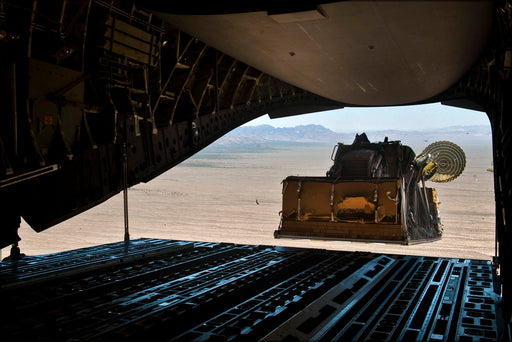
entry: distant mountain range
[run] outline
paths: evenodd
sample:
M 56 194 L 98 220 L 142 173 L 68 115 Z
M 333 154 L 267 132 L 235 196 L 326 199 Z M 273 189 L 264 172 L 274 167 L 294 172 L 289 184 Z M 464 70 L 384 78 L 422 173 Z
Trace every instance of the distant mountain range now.
M 232 131 L 217 141 L 217 144 L 226 145 L 236 144 L 237 145 L 273 143 L 278 142 L 303 143 L 325 143 L 334 144 L 338 142 L 342 142 L 346 144 L 351 144 L 356 134 L 364 131 L 338 133 L 331 130 L 320 125 L 311 124 L 292 127 L 287 127 L 277 128 L 269 125 L 251 126 L 242 126 Z M 491 141 L 491 131 L 489 126 L 453 126 L 438 129 L 418 130 L 413 131 L 399 130 L 365 131 L 371 141 L 382 141 L 386 136 L 391 140 L 399 140 L 406 144 L 420 144 L 422 145 L 439 140 L 449 140 L 455 142 L 472 142 L 479 143 Z
M 270 125 L 250 126 L 241 126 L 226 135 L 225 140 L 230 142 L 237 141 L 242 142 L 253 141 L 262 143 L 263 142 L 277 141 L 290 142 L 330 142 L 338 139 L 340 134 L 332 131 L 320 125 L 303 125 L 292 127 L 288 127 L 276 128 Z

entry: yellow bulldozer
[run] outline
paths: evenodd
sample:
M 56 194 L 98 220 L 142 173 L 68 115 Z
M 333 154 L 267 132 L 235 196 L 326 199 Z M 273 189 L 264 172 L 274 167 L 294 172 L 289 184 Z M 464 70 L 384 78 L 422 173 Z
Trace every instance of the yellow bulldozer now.
M 382 142 L 374 143 L 369 141 L 366 134 L 357 134 L 351 146 L 339 143 L 334 147 L 331 157 L 334 163 L 327 173 L 326 177 L 311 177 L 289 176 L 283 182 L 281 219 L 279 228 L 274 233 L 275 238 L 293 238 L 326 239 L 411 244 L 441 239 L 443 229 L 439 215 L 439 205 L 435 189 L 426 186 L 424 181 L 449 182 L 461 174 L 467 162 L 463 150 L 455 144 L 447 141 L 441 141 L 431 144 L 419 155 L 415 155 L 412 149 L 398 141 L 388 141 L 387 136 Z

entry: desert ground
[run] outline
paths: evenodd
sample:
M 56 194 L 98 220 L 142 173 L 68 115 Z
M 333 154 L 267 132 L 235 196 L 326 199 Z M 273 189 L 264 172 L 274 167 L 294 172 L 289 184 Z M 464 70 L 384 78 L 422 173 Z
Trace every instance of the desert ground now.
M 330 157 L 333 146 L 324 144 L 267 145 L 231 148 L 218 144 L 214 144 L 151 182 L 137 185 L 129 189 L 129 222 L 131 238 L 145 237 L 194 241 L 228 242 L 242 244 L 273 245 L 374 252 L 392 254 L 406 254 L 490 260 L 495 252 L 495 229 L 493 173 L 486 170 L 492 166 L 491 141 L 468 141 L 459 142 L 467 154 L 467 165 L 463 174 L 453 182 L 442 184 L 429 182 L 428 186 L 437 188 L 444 233 L 441 240 L 424 244 L 406 246 L 393 244 L 311 240 L 307 239 L 274 239 L 273 232 L 278 228 L 281 205 L 281 182 L 287 175 L 323 176 L 331 165 Z M 23 222 L 19 232 L 22 239 L 20 246 L 22 253 L 29 255 L 45 254 L 112 242 L 122 241 L 124 235 L 123 198 L 120 194 L 90 210 L 41 233 L 35 233 Z M 8 256 L 9 248 L 3 248 L 2 257 Z

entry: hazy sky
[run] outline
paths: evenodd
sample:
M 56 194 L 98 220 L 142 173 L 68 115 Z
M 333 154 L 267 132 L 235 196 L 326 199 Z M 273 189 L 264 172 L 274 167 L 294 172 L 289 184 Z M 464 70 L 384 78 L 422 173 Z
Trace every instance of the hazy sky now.
M 277 127 L 286 127 L 311 124 L 319 124 L 337 132 L 349 132 L 361 130 L 399 129 L 416 130 L 453 126 L 490 125 L 486 114 L 482 112 L 463 109 L 443 105 L 438 103 L 425 105 L 390 107 L 366 108 L 349 108 L 296 116 L 271 120 L 267 114 L 246 124 L 252 126 L 267 124 Z

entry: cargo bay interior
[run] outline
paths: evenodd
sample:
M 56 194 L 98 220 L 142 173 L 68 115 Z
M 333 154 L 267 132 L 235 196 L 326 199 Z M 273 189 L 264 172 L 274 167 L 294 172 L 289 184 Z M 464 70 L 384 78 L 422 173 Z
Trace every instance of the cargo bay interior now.
M 484 262 L 467 260 L 247 246 L 151 240 L 140 240 L 55 256 L 2 263 L 2 327 L 6 338 L 58 339 L 157 336 L 187 340 L 192 338 L 315 339 L 380 339 L 485 340 L 510 339 L 510 265 L 511 179 L 508 170 L 510 162 L 510 5 L 507 1 L 443 2 L 312 2 L 298 7 L 288 3 L 229 4 L 219 1 L 213 9 L 190 2 L 186 4 L 162 3 L 155 1 L 1 1 L 0 5 L 0 74 L 3 124 L 0 130 L 0 204 L 2 248 L 17 243 L 20 217 L 39 232 L 99 204 L 134 184 L 148 181 L 175 166 L 231 130 L 263 114 L 280 117 L 346 107 L 417 104 L 437 102 L 486 112 L 492 125 L 498 258 Z M 245 255 L 244 264 L 234 268 L 239 253 Z M 310 315 L 296 315 L 308 307 Z M 89 255 L 86 265 L 79 264 Z

